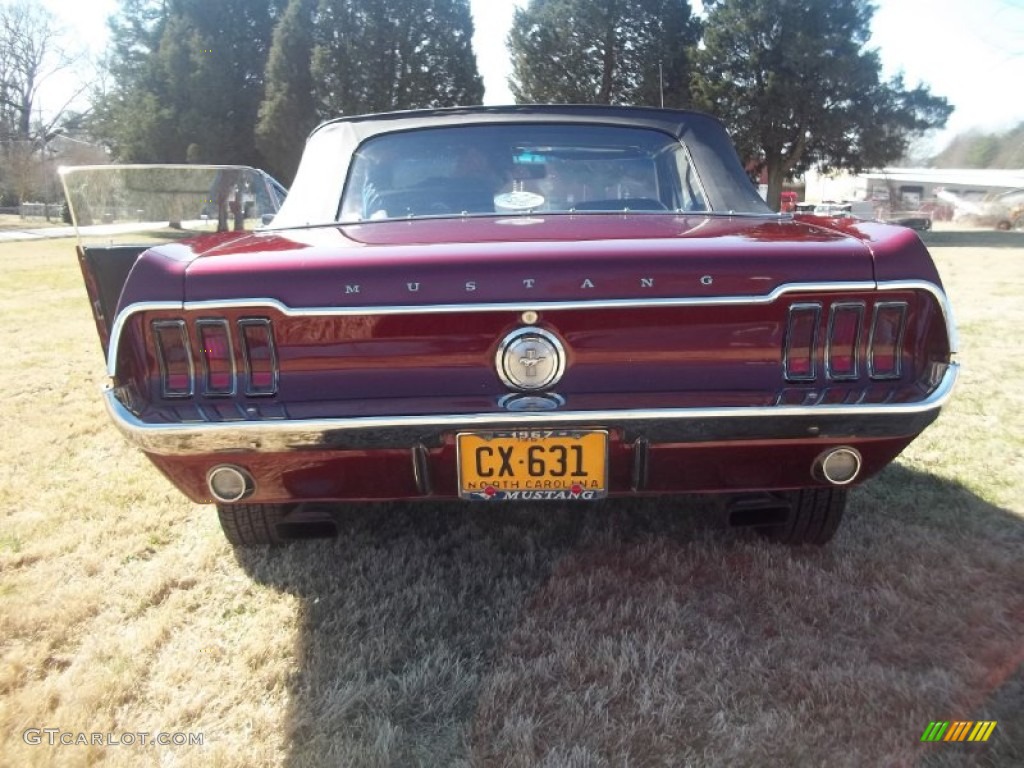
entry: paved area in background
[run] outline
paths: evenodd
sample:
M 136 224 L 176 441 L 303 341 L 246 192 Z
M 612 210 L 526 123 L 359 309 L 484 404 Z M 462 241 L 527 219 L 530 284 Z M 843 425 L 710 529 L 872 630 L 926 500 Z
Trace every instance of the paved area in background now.
M 136 232 L 150 232 L 168 229 L 168 222 L 134 222 L 94 225 L 83 227 L 80 233 L 83 238 L 99 237 Z M 0 229 L 0 243 L 7 242 L 76 237 L 76 229 L 72 226 L 14 229 Z M 203 232 L 214 232 L 215 221 L 212 226 L 209 221 L 183 221 L 183 226 L 190 230 L 195 230 L 197 235 Z
M 64 226 L 60 227 L 31 228 L 21 229 L 6 229 L 0 230 L 0 242 L 11 241 L 18 241 L 70 237 L 75 237 L 75 228 L 72 226 Z

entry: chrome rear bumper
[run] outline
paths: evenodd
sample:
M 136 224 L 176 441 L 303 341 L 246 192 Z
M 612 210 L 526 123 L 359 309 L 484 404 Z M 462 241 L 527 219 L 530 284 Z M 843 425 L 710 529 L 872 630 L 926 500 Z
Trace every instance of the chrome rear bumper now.
M 624 441 L 643 437 L 652 442 L 671 443 L 808 438 L 895 437 L 916 435 L 935 419 L 952 392 L 958 373 L 957 363 L 950 364 L 938 386 L 925 400 L 911 403 L 808 405 L 783 405 L 764 407 L 672 408 L 633 410 L 491 413 L 300 420 L 296 419 L 185 423 L 148 423 L 138 418 L 118 400 L 115 389 L 105 390 L 105 403 L 113 421 L 129 441 L 148 453 L 169 456 L 203 455 L 217 453 L 270 453 L 311 450 L 364 450 L 441 444 L 445 434 L 472 429 L 548 429 L 596 426 L 621 431 Z

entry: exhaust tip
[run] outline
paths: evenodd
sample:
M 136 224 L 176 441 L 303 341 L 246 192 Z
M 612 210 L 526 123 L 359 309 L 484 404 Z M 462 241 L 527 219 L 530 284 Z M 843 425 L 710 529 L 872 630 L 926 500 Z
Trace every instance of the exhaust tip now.
M 862 464 L 861 454 L 853 447 L 843 446 L 825 451 L 816 459 L 812 468 L 812 475 L 817 479 L 826 481 L 833 485 L 848 485 L 856 479 L 860 472 Z
M 207 475 L 207 482 L 211 495 L 218 501 L 224 503 L 233 503 L 241 501 L 251 495 L 255 489 L 255 484 L 253 478 L 245 469 L 232 465 L 218 465 L 210 470 Z

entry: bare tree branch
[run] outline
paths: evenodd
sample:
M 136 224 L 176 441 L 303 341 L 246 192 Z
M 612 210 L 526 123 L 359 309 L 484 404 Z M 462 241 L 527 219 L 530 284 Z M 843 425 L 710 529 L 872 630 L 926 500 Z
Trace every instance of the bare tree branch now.
M 54 75 L 75 65 L 82 57 L 68 51 L 63 45 L 65 34 L 49 11 L 35 0 L 0 0 L 0 143 L 0 150 L 4 161 L 0 179 L 4 191 L 22 199 L 30 193 L 44 161 L 40 154 L 65 117 L 71 104 L 85 89 L 85 84 L 54 113 L 48 114 L 45 121 L 38 108 L 39 91 Z

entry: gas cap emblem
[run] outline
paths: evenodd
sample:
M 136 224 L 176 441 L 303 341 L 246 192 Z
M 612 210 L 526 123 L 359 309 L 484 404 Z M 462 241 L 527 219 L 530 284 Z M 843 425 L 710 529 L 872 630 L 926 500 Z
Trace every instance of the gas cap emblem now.
M 499 377 L 508 387 L 523 391 L 538 391 L 554 385 L 561 379 L 565 368 L 565 352 L 562 344 L 557 337 L 546 331 L 532 326 L 515 330 L 504 338 L 499 346 L 496 358 L 496 367 Z

